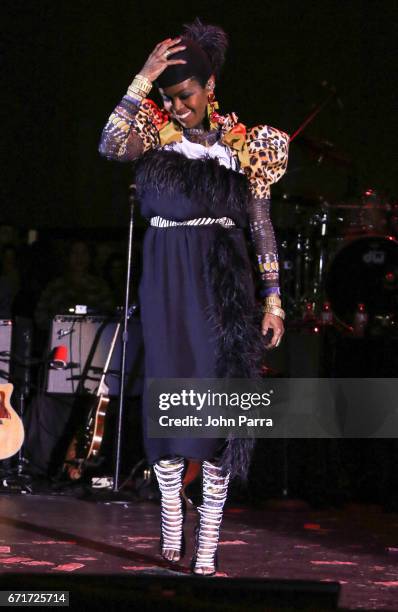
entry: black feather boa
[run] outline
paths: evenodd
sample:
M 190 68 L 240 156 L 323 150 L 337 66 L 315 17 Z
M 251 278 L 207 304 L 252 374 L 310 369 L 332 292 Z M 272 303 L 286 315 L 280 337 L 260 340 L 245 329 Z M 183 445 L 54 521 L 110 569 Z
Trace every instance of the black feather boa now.
M 261 313 L 256 311 L 253 297 L 248 289 L 248 276 L 251 272 L 236 246 L 229 230 L 219 227 L 207 263 L 207 273 L 214 298 L 214 311 L 211 317 L 217 340 L 217 376 L 221 378 L 258 378 L 264 346 L 261 331 Z M 230 435 L 219 459 L 224 473 L 230 472 L 232 478 L 237 477 L 244 481 L 246 480 L 256 440 L 249 438 L 237 438 Z
M 181 193 L 190 198 L 205 200 L 209 202 L 224 202 L 231 211 L 240 211 L 247 212 L 247 201 L 249 196 L 248 183 L 246 176 L 220 165 L 217 160 L 208 156 L 197 159 L 191 159 L 176 151 L 151 150 L 139 158 L 135 164 L 135 180 L 137 197 L 141 200 L 147 186 L 155 190 L 159 196 L 166 193 L 170 195 Z

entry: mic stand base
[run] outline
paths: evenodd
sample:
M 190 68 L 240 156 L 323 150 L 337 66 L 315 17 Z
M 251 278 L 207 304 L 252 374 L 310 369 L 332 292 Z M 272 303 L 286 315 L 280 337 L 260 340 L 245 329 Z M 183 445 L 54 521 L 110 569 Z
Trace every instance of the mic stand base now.
M 0 494 L 9 494 L 13 493 L 28 494 L 32 494 L 33 492 L 31 485 L 32 483 L 32 479 L 30 475 L 19 473 L 13 474 L 12 472 L 16 470 L 11 470 L 0 474 Z

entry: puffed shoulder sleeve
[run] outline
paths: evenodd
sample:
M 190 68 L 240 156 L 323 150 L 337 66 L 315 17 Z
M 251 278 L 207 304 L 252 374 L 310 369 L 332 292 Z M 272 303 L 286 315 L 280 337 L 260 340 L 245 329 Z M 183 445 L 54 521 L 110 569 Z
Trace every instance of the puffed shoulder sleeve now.
M 120 161 L 132 161 L 148 150 L 155 148 L 159 145 L 159 136 L 158 125 L 164 121 L 160 110 L 152 100 L 146 98 L 139 104 L 126 95 L 112 112 L 102 132 L 99 147 L 99 153 L 109 159 Z
M 257 198 L 270 198 L 270 186 L 278 181 L 284 174 L 287 169 L 289 141 L 289 135 L 282 131 L 266 125 L 259 125 L 247 130 L 246 138 L 247 161 L 244 166 L 244 170 L 249 179 L 249 183 L 252 194 Z

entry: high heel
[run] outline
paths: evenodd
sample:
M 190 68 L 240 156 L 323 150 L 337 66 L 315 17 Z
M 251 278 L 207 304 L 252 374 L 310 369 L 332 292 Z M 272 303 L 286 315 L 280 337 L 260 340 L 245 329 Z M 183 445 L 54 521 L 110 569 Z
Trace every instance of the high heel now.
M 186 512 L 186 502 L 182 496 L 182 515 L 181 538 L 181 543 L 179 549 L 175 548 L 171 548 L 170 546 L 166 546 L 163 537 L 162 520 L 160 526 L 161 533 L 159 543 L 159 553 L 163 558 L 171 563 L 177 563 L 184 558 L 186 551 L 186 545 L 185 534 L 183 530 L 183 526 L 185 522 Z M 170 558 L 164 554 L 166 550 L 177 552 L 179 553 L 178 558 Z
M 195 570 L 198 559 L 199 539 L 199 534 L 200 528 L 197 524 L 194 531 L 195 539 L 195 547 L 193 556 L 191 562 L 191 567 L 190 565 L 191 572 L 198 576 L 209 577 L 215 575 L 218 569 L 218 550 L 216 550 L 212 563 L 214 570 L 208 573 L 201 571 L 199 572 Z
M 184 498 L 181 494 L 182 480 L 182 474 L 184 467 L 184 462 L 183 458 L 173 458 L 175 459 L 164 460 L 154 463 L 154 469 L 158 482 L 161 494 L 161 522 L 160 553 L 163 558 L 171 563 L 175 563 L 179 562 L 185 553 L 185 539 L 183 531 L 183 527 L 186 511 L 186 504 Z
M 224 504 L 227 498 L 229 475 L 223 476 L 221 468 L 207 461 L 203 461 L 203 468 L 202 487 L 203 495 L 203 503 L 196 508 L 200 516 L 199 523 L 195 528 L 195 546 L 194 555 L 191 564 L 191 570 L 195 575 L 202 576 L 213 576 L 216 572 L 218 568 L 218 556 L 217 551 Z

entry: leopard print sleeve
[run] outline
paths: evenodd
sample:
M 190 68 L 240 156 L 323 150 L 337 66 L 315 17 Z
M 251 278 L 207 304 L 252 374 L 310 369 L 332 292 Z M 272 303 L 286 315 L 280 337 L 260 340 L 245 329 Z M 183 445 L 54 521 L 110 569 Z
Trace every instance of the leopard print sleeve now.
M 251 234 L 255 250 L 260 278 L 260 289 L 262 297 L 275 293 L 279 295 L 279 275 L 278 254 L 274 231 L 270 216 L 270 186 L 282 177 L 287 169 L 289 137 L 286 133 L 266 125 L 260 125 L 248 130 L 246 135 L 247 157 L 247 162 L 244 166 L 244 170 L 249 180 L 249 185 L 252 196 L 249 207 L 249 217 Z
M 250 188 L 253 195 L 258 198 L 270 198 L 270 185 L 279 181 L 285 172 L 287 167 L 288 155 L 289 135 L 275 128 L 264 125 L 260 125 L 252 128 L 247 131 L 246 142 L 249 162 L 244 169 L 249 181 Z
M 124 96 L 121 101 L 116 107 L 110 116 L 102 132 L 99 147 L 99 153 L 109 159 L 120 161 L 132 161 L 141 155 L 146 151 L 159 145 L 159 133 L 156 124 L 155 112 L 156 113 L 155 105 L 150 99 L 143 99 L 139 105 L 128 96 Z

